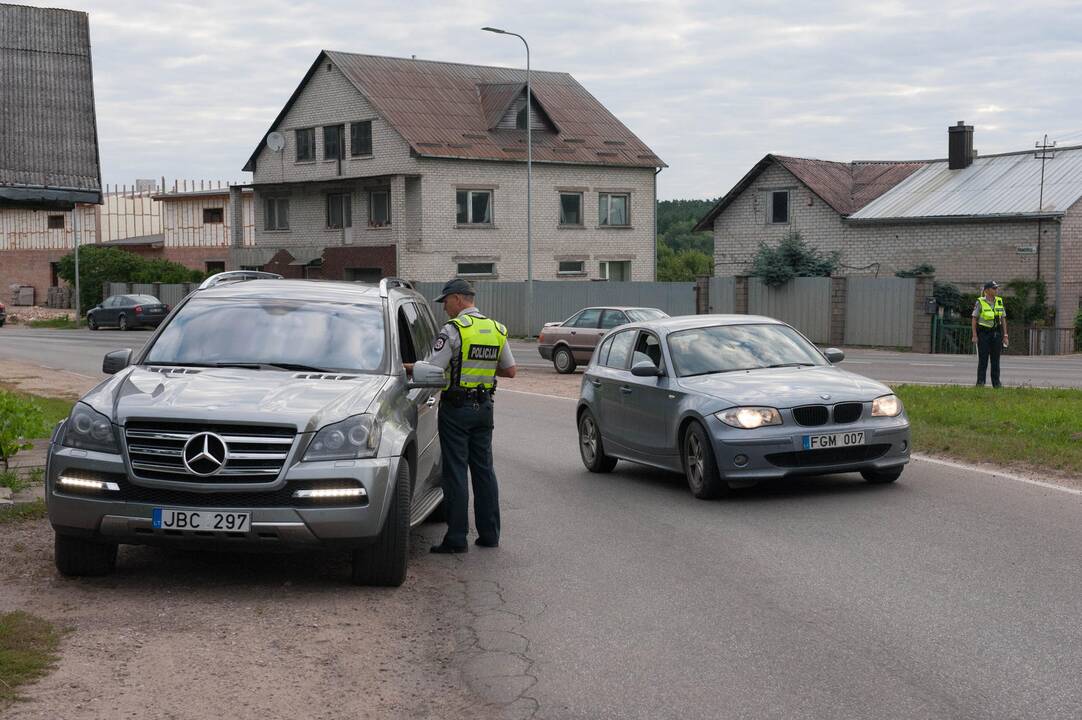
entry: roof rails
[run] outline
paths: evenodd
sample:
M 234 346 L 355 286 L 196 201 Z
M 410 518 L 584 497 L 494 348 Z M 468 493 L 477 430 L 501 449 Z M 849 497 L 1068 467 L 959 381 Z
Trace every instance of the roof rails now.
M 415 289 L 411 282 L 395 277 L 388 277 L 380 280 L 379 287 L 379 295 L 384 298 L 388 297 L 390 289 L 396 287 L 405 288 L 411 290 Z
M 237 271 L 228 271 L 215 274 L 209 277 L 200 284 L 197 290 L 203 290 L 215 287 L 221 284 L 251 280 L 262 279 L 283 279 L 282 275 L 268 272 L 249 270 L 239 270 Z

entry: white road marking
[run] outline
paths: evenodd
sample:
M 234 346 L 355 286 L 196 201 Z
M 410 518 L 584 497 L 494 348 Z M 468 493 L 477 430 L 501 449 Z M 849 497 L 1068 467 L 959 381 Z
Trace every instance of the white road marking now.
M 577 402 L 577 398 L 570 398 L 563 396 L 517 390 L 509 389 L 503 388 L 505 389 L 499 389 L 498 392 L 506 392 L 531 396 L 570 401 Z
M 1028 484 L 1059 491 L 1075 495 L 1082 496 L 1082 489 L 1070 487 L 1033 479 L 1000 470 L 994 470 L 951 460 L 937 458 L 918 453 L 914 453 L 912 457 L 917 460 L 959 469 L 971 471 Z

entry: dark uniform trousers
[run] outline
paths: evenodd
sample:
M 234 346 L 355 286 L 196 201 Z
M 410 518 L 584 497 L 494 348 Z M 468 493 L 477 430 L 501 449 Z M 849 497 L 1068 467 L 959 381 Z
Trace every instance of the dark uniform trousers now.
M 468 519 L 468 504 L 467 469 L 471 478 L 474 496 L 475 526 L 481 539 L 494 543 L 498 542 L 500 534 L 500 522 L 497 480 L 494 472 L 491 446 L 493 426 L 493 400 L 489 398 L 476 402 L 469 400 L 457 405 L 441 401 L 438 418 L 441 450 L 444 499 L 448 529 L 443 543 L 458 547 L 467 545 Z
M 977 347 L 978 351 L 978 370 L 977 385 L 982 386 L 986 384 L 986 374 L 990 360 L 991 370 L 991 382 L 994 387 L 1000 387 L 1000 358 L 1002 350 L 1003 335 L 1000 327 L 989 329 L 978 327 Z

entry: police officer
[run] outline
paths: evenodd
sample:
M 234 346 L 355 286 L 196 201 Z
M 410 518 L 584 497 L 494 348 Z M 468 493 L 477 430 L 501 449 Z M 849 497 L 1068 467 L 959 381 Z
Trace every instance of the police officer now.
M 443 541 L 430 549 L 434 553 L 463 553 L 467 551 L 468 506 L 467 469 L 472 479 L 477 545 L 494 548 L 499 545 L 500 523 L 497 481 L 492 459 L 493 401 L 497 376 L 511 378 L 516 374 L 515 362 L 507 341 L 507 330 L 503 325 L 483 315 L 474 305 L 475 289 L 466 279 L 454 278 L 446 283 L 436 302 L 442 302 L 449 320 L 436 338 L 429 362 L 447 371 L 448 383 L 441 396 L 438 424 L 442 456 L 444 498 L 448 528 Z
M 977 386 L 985 386 L 986 368 L 991 360 L 991 380 L 993 387 L 1001 387 L 1000 374 L 1000 359 L 1002 348 L 1008 344 L 1008 337 L 1005 308 L 1002 298 L 998 296 L 998 285 L 994 280 L 984 283 L 983 295 L 977 299 L 972 314 L 972 341 L 978 348 L 978 369 Z

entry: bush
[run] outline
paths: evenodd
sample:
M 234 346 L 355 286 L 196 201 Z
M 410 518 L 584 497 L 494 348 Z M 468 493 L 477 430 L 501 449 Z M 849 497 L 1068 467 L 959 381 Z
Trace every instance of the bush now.
M 154 259 L 150 260 L 118 248 L 88 245 L 80 247 L 79 253 L 80 287 L 80 301 L 83 314 L 102 301 L 102 287 L 106 282 L 172 283 L 198 282 L 203 279 L 204 273 L 164 259 Z M 74 253 L 61 257 L 57 274 L 74 288 L 75 282 L 75 260 Z
M 1077 314 L 1075 320 L 1075 351 L 1082 352 L 1082 309 Z
M 839 261 L 839 253 L 835 252 L 825 255 L 816 249 L 807 246 L 797 231 L 790 231 L 781 241 L 777 247 L 772 248 L 762 243 L 753 261 L 751 275 L 760 278 L 767 286 L 776 287 L 783 285 L 795 277 L 828 277 L 837 269 Z
M 927 263 L 922 263 L 908 270 L 900 270 L 895 272 L 895 276 L 901 278 L 912 278 L 934 276 L 936 271 L 935 267 Z
M 957 287 L 950 283 L 935 282 L 933 288 L 933 294 L 939 306 L 945 308 L 949 314 L 966 315 L 970 313 L 975 299 L 971 301 L 964 297 Z
M 657 280 L 664 282 L 694 281 L 697 277 L 705 275 L 713 275 L 713 258 L 704 252 L 689 249 L 680 251 L 675 251 L 663 242 L 659 240 L 657 250 L 658 254 L 657 265 Z
M 44 413 L 40 406 L 31 400 L 0 389 L 0 463 L 4 471 L 8 470 L 10 458 L 20 451 L 31 448 L 32 444 L 26 439 L 43 437 L 49 434 L 50 428 Z

